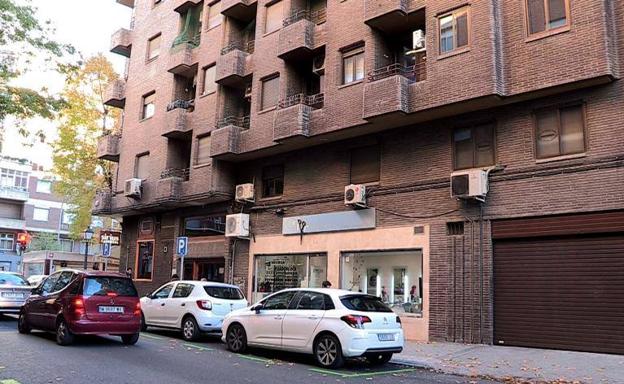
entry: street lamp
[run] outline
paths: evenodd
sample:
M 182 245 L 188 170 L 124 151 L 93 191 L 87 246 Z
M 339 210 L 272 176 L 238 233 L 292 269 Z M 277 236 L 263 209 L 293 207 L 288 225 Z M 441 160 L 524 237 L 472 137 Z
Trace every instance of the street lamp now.
M 90 226 L 84 231 L 83 236 L 83 238 L 85 242 L 85 252 L 84 259 L 83 268 L 85 271 L 87 270 L 89 243 L 93 237 L 94 232 L 91 228 Z

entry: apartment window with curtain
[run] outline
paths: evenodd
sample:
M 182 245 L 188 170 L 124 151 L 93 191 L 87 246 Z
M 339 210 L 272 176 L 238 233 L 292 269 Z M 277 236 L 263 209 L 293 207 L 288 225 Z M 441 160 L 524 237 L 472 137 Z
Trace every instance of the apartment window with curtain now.
M 528 35 L 536 35 L 562 29 L 569 26 L 570 3 L 569 0 L 526 0 L 526 15 L 528 31 Z
M 363 80 L 365 75 L 364 54 L 364 47 L 362 46 L 357 48 L 349 50 L 343 52 L 342 65 L 343 69 L 342 84 L 348 84 L 354 82 Z
M 284 181 L 284 169 L 283 165 L 273 165 L 262 168 L 262 197 L 275 197 L 283 195 Z
M 50 194 L 52 191 L 52 182 L 49 180 L 37 180 L 36 191 L 37 193 L 41 193 Z
M 495 164 L 495 123 L 488 123 L 476 126 L 458 128 L 453 133 L 453 148 L 454 170 L 491 166 Z
M 143 119 L 147 119 L 152 117 L 155 113 L 155 91 L 154 91 L 147 94 L 142 97 L 142 107 L 141 118 Z
M 440 54 L 447 54 L 459 49 L 467 47 L 469 44 L 469 7 L 464 7 L 446 14 L 439 17 L 439 36 Z
M 574 105 L 569 106 L 539 110 L 534 113 L 535 123 L 535 136 L 536 158 L 543 159 L 560 156 L 584 153 L 586 150 L 585 127 L 585 118 L 583 105 Z
M 29 172 L 18 171 L 11 169 L 2 168 L 0 171 L 0 186 L 7 188 L 13 188 L 21 190 L 27 190 L 28 184 Z
M 149 178 L 149 154 L 141 154 L 136 157 L 135 164 L 135 178 L 144 180 Z
M 223 17 L 221 13 L 221 1 L 219 0 L 208 5 L 207 28 L 207 29 L 211 29 L 218 26 L 222 23 Z
M 45 208 L 35 207 L 33 213 L 33 220 L 36 221 L 47 222 L 49 217 L 49 209 Z
M 380 178 L 381 152 L 379 145 L 373 145 L 352 149 L 350 153 L 350 182 L 353 184 L 362 184 L 379 182 Z
M 72 252 L 73 250 L 74 243 L 73 240 L 69 239 L 60 239 L 60 243 L 61 251 L 64 252 Z
M 283 19 L 283 2 L 279 1 L 269 5 L 266 8 L 265 29 L 265 33 L 270 33 L 279 29 L 282 27 Z
M 279 99 L 279 76 L 276 76 L 262 80 L 261 108 L 261 110 L 265 110 L 277 106 Z
M 158 57 L 160 53 L 161 39 L 161 34 L 158 34 L 148 40 L 147 59 L 149 61 L 154 59 Z
M 215 81 L 216 69 L 216 65 L 212 65 L 208 66 L 203 69 L 203 81 L 202 94 L 204 95 L 216 92 L 217 88 L 217 84 Z
M 15 248 L 15 236 L 14 234 L 6 233 L 0 233 L 0 250 L 7 251 L 13 251 Z
M 210 151 L 210 147 L 211 139 L 209 135 L 205 136 L 199 137 L 197 139 L 197 148 L 196 161 L 196 165 L 202 165 L 211 163 Z

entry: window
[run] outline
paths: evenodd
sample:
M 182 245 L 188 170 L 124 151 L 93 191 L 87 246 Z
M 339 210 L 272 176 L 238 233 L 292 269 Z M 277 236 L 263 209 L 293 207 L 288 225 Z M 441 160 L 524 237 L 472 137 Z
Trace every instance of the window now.
M 52 182 L 48 180 L 37 180 L 36 192 L 39 193 L 45 193 L 50 194 L 51 192 Z
M 41 295 L 46 295 L 52 292 L 60 275 L 60 273 L 56 273 L 52 275 L 45 279 L 41 286 Z
M 131 280 L 124 277 L 89 277 L 85 279 L 83 295 L 88 296 L 96 295 L 97 296 L 105 296 L 109 293 L 114 294 L 117 296 L 130 297 L 138 297 L 138 293 Z
M 270 33 L 279 29 L 282 27 L 283 17 L 283 2 L 279 1 L 270 5 L 266 7 L 265 29 L 265 33 Z
M 284 170 L 283 165 L 274 165 L 272 166 L 264 167 L 262 171 L 262 197 L 271 197 L 280 196 L 283 194 L 284 182 Z
M 158 290 L 154 293 L 152 294 L 152 298 L 155 299 L 164 299 L 168 298 L 173 288 L 174 284 L 168 284 Z
M 196 165 L 202 165 L 211 163 L 210 150 L 211 137 L 209 136 L 198 137 L 197 142 Z
M 38 221 L 47 222 L 49 217 L 49 209 L 45 208 L 43 208 L 35 207 L 33 213 L 33 220 Z
M 13 188 L 21 190 L 27 190 L 29 173 L 28 172 L 18 171 L 10 169 L 2 168 L 0 171 L 0 186 L 7 188 Z
M 155 112 L 155 92 L 150 93 L 143 96 L 142 109 L 142 113 L 141 115 L 142 119 L 146 119 L 151 117 L 154 116 Z
M 325 310 L 325 302 L 329 299 L 331 302 L 331 298 L 327 297 L 324 294 L 316 292 L 303 292 L 300 296 L 297 304 L 295 308 L 297 310 Z
M 287 309 L 291 300 L 292 300 L 295 295 L 298 291 L 287 291 L 289 292 L 280 293 L 273 296 L 269 298 L 264 302 L 263 307 L 264 310 L 280 310 Z
M 60 247 L 62 252 L 72 252 L 73 250 L 74 243 L 73 240 L 69 239 L 61 239 L 60 242 Z
M 343 71 L 342 84 L 348 84 L 354 82 L 363 80 L 365 75 L 364 58 L 364 47 L 359 47 L 359 48 L 350 50 L 343 53 L 342 66 L 343 64 Z
M 66 225 L 70 225 L 73 223 L 75 215 L 71 213 L 64 211 L 62 215 L 62 224 Z
M 11 251 L 15 250 L 15 236 L 14 234 L 4 233 L 0 233 L 0 250 Z
M 73 277 L 73 273 L 71 272 L 62 272 L 53 289 L 54 292 L 57 292 L 65 288 L 71 281 Z
M 193 290 L 194 289 L 194 285 L 183 283 L 178 283 L 174 291 L 172 298 L 185 298 L 189 296 Z
M 150 241 L 145 242 L 139 242 L 138 247 L 136 273 L 136 278 L 141 279 L 152 280 L 153 255 L 154 247 L 154 243 Z
M 160 52 L 161 38 L 161 34 L 158 34 L 148 40 L 147 59 L 148 61 L 154 59 L 159 56 Z
M 210 296 L 214 298 L 230 300 L 243 300 L 244 296 L 240 289 L 231 287 L 213 286 L 204 286 L 205 292 Z
M 216 69 L 216 65 L 212 65 L 204 68 L 203 71 L 203 79 L 202 96 L 210 93 L 216 92 L 217 88 L 217 84 L 215 81 Z
M 269 78 L 262 81 L 261 107 L 261 110 L 265 110 L 269 108 L 277 106 L 279 98 L 279 76 L 274 76 L 276 77 Z
M 225 216 L 221 215 L 222 216 L 214 216 L 194 217 L 185 219 L 185 236 L 190 237 L 215 236 L 220 235 L 222 236 L 225 232 Z
M 149 160 L 149 154 L 143 154 L 137 156 L 135 162 L 135 177 L 139 179 L 146 180 L 149 176 L 149 170 L 148 166 Z
M 222 23 L 223 17 L 221 13 L 221 1 L 216 1 L 208 6 L 207 29 L 211 29 L 218 26 Z
M 140 221 L 139 228 L 141 235 L 152 235 L 154 231 L 154 223 L 153 219 L 148 217 L 149 218 L 145 218 Z
M 526 5 L 528 33 L 529 35 L 538 34 L 542 32 L 559 29 L 569 25 L 569 0 L 526 0 Z
M 439 17 L 439 34 L 440 54 L 444 54 L 449 53 L 457 49 L 468 46 L 469 40 L 469 31 L 468 8 L 464 7 L 443 16 Z
M 453 138 L 454 156 L 454 169 L 464 169 L 494 165 L 495 161 L 495 140 L 494 138 L 495 124 L 486 124 L 478 126 L 458 129 L 454 132 Z
M 380 145 L 374 145 L 353 149 L 350 154 L 350 180 L 352 184 L 361 184 L 379 182 L 380 178 Z
M 585 152 L 585 137 L 584 114 L 583 105 L 576 105 L 559 108 L 540 110 L 535 113 L 536 135 L 536 155 L 538 159 L 581 153 Z

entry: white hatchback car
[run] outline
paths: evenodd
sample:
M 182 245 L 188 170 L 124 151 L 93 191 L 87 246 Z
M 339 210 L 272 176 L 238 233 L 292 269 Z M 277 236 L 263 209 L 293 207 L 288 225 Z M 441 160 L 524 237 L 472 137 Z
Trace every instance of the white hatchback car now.
M 404 336 L 399 317 L 377 297 L 345 290 L 329 289 L 302 289 L 285 290 L 272 294 L 251 307 L 233 312 L 226 316 L 222 329 L 222 339 L 230 350 L 236 353 L 243 353 L 248 345 L 313 354 L 318 365 L 327 368 L 337 368 L 343 365 L 345 358 L 364 357 L 373 364 L 383 364 L 390 360 L 393 354 L 402 352 L 404 344 Z
M 196 340 L 202 332 L 215 333 L 220 333 L 224 316 L 237 309 L 245 308 L 248 304 L 242 292 L 237 286 L 213 282 L 189 281 L 176 281 L 165 284 L 148 296 L 141 298 L 142 318 L 142 331 L 149 326 L 182 330 L 184 340 Z

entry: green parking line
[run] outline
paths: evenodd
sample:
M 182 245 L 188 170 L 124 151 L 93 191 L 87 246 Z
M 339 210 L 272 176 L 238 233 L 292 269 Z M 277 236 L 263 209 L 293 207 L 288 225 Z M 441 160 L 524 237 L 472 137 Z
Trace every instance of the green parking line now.
M 212 351 L 215 349 L 208 348 L 198 345 L 187 343 L 185 343 L 184 346 L 197 349 L 203 351 Z
M 318 373 L 329 375 L 339 376 L 342 378 L 350 378 L 365 377 L 395 374 L 413 372 L 417 370 L 416 368 L 408 369 L 403 369 L 387 371 L 376 372 L 360 373 L 355 373 L 351 374 L 347 373 L 342 373 L 334 371 L 317 368 L 312 368 L 308 370 Z
M 8 379 L 4 380 L 0 380 L 0 384 L 22 384 L 18 381 L 13 379 Z
M 142 333 L 141 332 L 141 337 L 145 337 L 149 339 L 160 340 L 166 340 L 166 338 L 165 337 L 155 336 L 150 334 Z
M 243 355 L 237 355 L 238 357 L 249 360 L 266 363 L 270 362 L 271 360 L 261 358 L 253 356 Z

